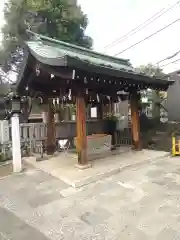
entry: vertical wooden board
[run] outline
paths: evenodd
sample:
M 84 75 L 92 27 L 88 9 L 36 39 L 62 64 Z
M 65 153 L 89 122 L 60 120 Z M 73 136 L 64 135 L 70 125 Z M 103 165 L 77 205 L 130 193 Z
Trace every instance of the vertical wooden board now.
M 132 137 L 134 145 L 134 148 L 138 150 L 141 150 L 142 145 L 141 147 L 140 130 L 140 125 L 139 116 L 138 101 L 139 101 L 138 97 L 137 92 L 135 92 L 135 91 L 131 93 L 131 99 L 130 103 L 131 107 L 131 116 L 132 132 Z
M 76 117 L 77 131 L 77 143 L 78 157 L 78 161 L 80 165 L 86 165 L 87 163 L 87 145 L 86 128 L 86 114 L 85 101 L 82 95 L 79 93 L 76 99 Z
M 52 104 L 52 100 L 50 98 L 48 105 L 48 111 L 47 128 L 47 154 L 51 155 L 52 154 L 55 152 L 56 144 L 56 131 L 55 133 L 56 129 L 55 124 L 54 112 Z

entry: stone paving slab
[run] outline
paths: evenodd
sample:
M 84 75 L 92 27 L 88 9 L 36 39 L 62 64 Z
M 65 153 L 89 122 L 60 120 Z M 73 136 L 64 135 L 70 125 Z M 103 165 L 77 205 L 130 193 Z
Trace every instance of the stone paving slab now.
M 126 168 L 117 174 L 77 189 L 71 187 L 60 180 L 40 170 L 34 169 L 19 175 L 15 175 L 0 180 L 0 239 L 7 240 L 28 239 L 27 232 L 33 239 L 71 240 L 117 240 L 121 239 L 126 240 L 159 240 L 163 239 L 174 240 L 178 240 L 180 236 L 180 158 L 163 157 L 158 159 L 145 161 L 145 164 L 136 164 Z M 41 197 L 46 191 L 50 191 L 53 198 L 46 202 L 43 201 Z M 30 191 L 33 199 L 36 196 L 38 204 L 32 205 L 26 195 Z M 36 194 L 38 188 L 40 193 Z M 56 197 L 58 192 L 59 198 Z
M 35 228 L 34 228 L 27 224 L 19 218 L 12 213 L 3 208 L 0 207 L 0 219 L 1 217 L 0 224 L 0 239 L 8 240 L 30 240 L 34 239 L 41 240 L 48 240 L 48 238 L 42 233 Z
M 75 164 L 77 163 L 77 159 L 75 155 L 69 154 L 61 154 L 48 160 L 40 162 L 36 162 L 36 158 L 26 158 L 25 160 L 28 164 L 32 164 L 35 168 L 40 169 L 45 172 L 50 174 L 55 177 L 63 181 L 67 184 L 75 188 L 79 188 L 102 179 L 109 177 L 116 174 L 120 172 L 124 169 L 131 166 L 136 165 L 139 167 L 139 164 L 144 164 L 148 161 L 153 161 L 159 158 L 166 157 L 164 156 L 170 155 L 166 152 L 149 150 L 144 150 L 142 151 L 129 151 L 125 153 L 124 151 L 119 153 L 119 155 L 117 151 L 116 155 L 109 156 L 106 158 L 96 160 L 92 162 L 92 168 L 87 168 L 89 169 L 82 170 L 75 168 Z
M 18 211 L 20 216 L 24 217 L 27 213 L 32 212 L 34 208 L 45 205 L 53 201 L 64 198 L 60 192 L 69 186 L 63 182 L 44 172 L 39 170 L 31 169 L 23 173 L 9 176 L 0 180 L 0 205 L 7 209 L 11 209 L 15 215 Z

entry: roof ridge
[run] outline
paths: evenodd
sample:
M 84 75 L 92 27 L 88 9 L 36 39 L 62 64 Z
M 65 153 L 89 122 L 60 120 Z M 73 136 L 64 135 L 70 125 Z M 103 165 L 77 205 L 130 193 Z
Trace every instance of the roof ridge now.
M 36 33 L 29 30 L 27 32 L 35 36 L 41 40 L 44 41 L 46 41 L 57 44 L 60 44 L 66 47 L 70 47 L 75 49 L 78 50 L 84 51 L 89 53 L 99 55 L 97 56 L 108 58 L 112 60 L 118 61 L 122 63 L 127 65 L 128 66 L 132 66 L 132 64 L 131 64 L 129 59 L 125 59 L 119 58 L 105 54 L 89 49 L 79 46 L 62 41 L 55 39 L 39 34 Z

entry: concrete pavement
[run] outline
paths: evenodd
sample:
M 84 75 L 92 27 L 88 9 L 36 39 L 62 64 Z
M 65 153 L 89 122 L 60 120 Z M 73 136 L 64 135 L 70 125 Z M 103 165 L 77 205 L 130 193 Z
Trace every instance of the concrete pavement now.
M 30 157 L 25 159 L 25 162 L 32 166 L 45 172 L 63 181 L 69 185 L 76 188 L 84 186 L 103 179 L 118 173 L 124 170 L 124 169 L 133 165 L 142 164 L 147 164 L 147 161 L 155 161 L 160 158 L 167 156 L 169 153 L 162 151 L 147 150 L 143 149 L 142 151 L 133 151 L 128 147 L 122 147 L 115 150 L 109 156 L 106 152 L 107 157 L 97 159 L 89 162 L 92 167 L 88 168 L 84 171 L 75 167 L 78 161 L 77 158 L 77 154 L 69 153 L 61 153 L 48 159 L 44 161 L 36 161 L 36 157 Z
M 76 189 L 71 187 L 60 180 L 53 177 L 39 170 L 32 169 L 22 174 L 8 177 L 0 180 L 0 239 L 6 240 L 37 239 L 68 240 L 72 239 L 93 240 L 115 240 L 123 239 L 144 240 L 148 239 L 169 240 L 176 240 L 180 239 L 180 158 L 175 158 L 166 157 L 141 165 L 137 164 L 124 170 L 118 174 L 81 188 Z

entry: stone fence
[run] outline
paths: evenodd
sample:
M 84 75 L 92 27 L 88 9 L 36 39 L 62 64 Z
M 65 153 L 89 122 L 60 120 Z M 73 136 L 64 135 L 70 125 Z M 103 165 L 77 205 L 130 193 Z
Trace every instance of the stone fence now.
M 26 143 L 30 145 L 31 151 L 32 152 L 36 151 L 35 149 L 37 144 L 38 146 L 41 141 L 46 139 L 47 135 L 47 125 L 43 123 L 22 123 L 20 124 L 20 128 L 21 144 Z M 73 140 L 76 135 L 76 122 L 74 121 L 63 121 L 65 122 L 56 123 L 56 138 L 59 139 L 66 139 Z M 11 145 L 12 138 L 11 133 L 11 125 L 7 122 L 9 121 L 0 121 L 0 144 L 3 145 Z M 101 120 L 88 120 L 87 123 L 87 134 L 89 135 L 97 133 L 102 133 L 104 129 L 103 121 Z
M 20 131 L 21 143 L 22 151 L 25 151 L 25 153 L 40 153 L 42 150 L 42 141 L 47 139 L 47 125 L 44 123 L 20 123 Z M 74 144 L 74 139 L 76 136 L 76 121 L 63 121 L 65 122 L 56 123 L 56 139 L 68 139 L 71 143 L 71 147 L 75 147 Z M 10 157 L 6 157 L 11 159 L 12 147 L 11 124 L 9 124 L 8 121 L 0 121 L 0 140 L 1 152 L 2 152 Z M 115 142 L 112 144 L 116 144 L 117 146 L 124 145 L 131 145 L 132 141 L 131 140 L 131 133 L 129 128 L 123 129 L 119 128 L 115 137 Z M 90 151 L 95 154 L 100 150 L 104 151 L 111 148 L 110 144 L 111 141 L 108 135 L 104 139 L 102 138 L 98 141 L 92 141 L 92 139 L 89 141 Z M 101 134 L 105 132 L 105 128 L 104 121 L 95 119 L 97 120 L 87 120 L 87 135 L 97 134 Z M 124 127 L 121 121 L 119 124 Z M 109 144 L 102 144 L 103 141 Z M 93 145 L 94 147 L 90 146 Z

